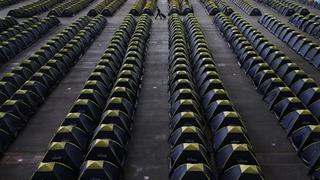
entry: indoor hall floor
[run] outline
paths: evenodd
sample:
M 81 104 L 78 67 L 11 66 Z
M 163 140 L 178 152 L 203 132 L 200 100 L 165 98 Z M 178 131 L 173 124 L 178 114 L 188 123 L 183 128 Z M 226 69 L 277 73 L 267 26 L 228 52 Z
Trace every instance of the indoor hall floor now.
M 286 133 L 280 126 L 276 118 L 268 109 L 267 105 L 262 101 L 262 97 L 256 91 L 250 80 L 239 67 L 235 56 L 212 21 L 213 17 L 208 15 L 199 0 L 190 0 L 194 8 L 194 12 L 201 25 L 213 54 L 219 72 L 232 101 L 245 122 L 252 144 L 265 176 L 265 180 L 298 180 L 307 179 L 307 170 L 286 138 Z M 154 18 L 144 64 L 144 73 L 141 93 L 134 120 L 134 126 L 128 148 L 128 156 L 124 173 L 124 180 L 141 180 L 145 179 L 156 180 L 163 180 L 168 178 L 168 158 L 169 150 L 167 141 L 168 135 L 168 105 L 167 85 L 168 79 L 168 25 L 167 20 L 156 20 Z M 47 149 L 48 144 L 53 135 L 74 102 L 92 70 L 106 48 L 113 33 L 121 22 L 123 18 L 129 11 L 134 0 L 129 0 L 117 11 L 113 17 L 108 17 L 108 24 L 78 63 L 72 69 L 53 92 L 13 143 L 0 161 L 0 180 L 15 180 L 28 179 L 37 167 Z M 273 35 L 257 22 L 258 18 L 248 16 L 239 8 L 229 1 L 230 5 L 264 34 L 270 41 L 276 45 L 313 78 L 320 83 L 320 72 L 310 65 L 306 61 Z M 96 1 L 72 18 L 60 18 L 61 25 L 49 32 L 34 44 L 16 57 L 0 67 L 0 75 L 6 72 L 23 60 L 30 56 L 49 39 L 62 30 L 78 17 L 87 13 L 89 9 L 101 0 Z M 0 16 L 4 17 L 10 9 L 32 2 L 32 0 L 27 0 L 0 10 Z M 158 6 L 166 15 L 168 11 L 167 0 L 158 0 Z M 268 7 L 256 3 L 263 12 L 280 16 Z M 288 17 L 279 17 L 282 21 L 286 22 Z M 43 18 L 48 12 L 39 15 Z

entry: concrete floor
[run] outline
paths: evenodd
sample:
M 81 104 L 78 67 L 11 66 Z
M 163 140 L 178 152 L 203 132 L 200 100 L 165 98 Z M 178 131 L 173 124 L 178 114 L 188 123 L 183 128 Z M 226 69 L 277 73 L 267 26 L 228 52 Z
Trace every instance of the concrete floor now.
M 265 176 L 266 180 L 300 180 L 307 179 L 307 169 L 301 161 L 286 138 L 285 131 L 281 128 L 273 114 L 268 111 L 267 106 L 256 91 L 250 80 L 245 75 L 238 66 L 236 58 L 216 27 L 212 22 L 212 17 L 208 16 L 198 0 L 190 0 L 194 8 L 195 15 L 199 20 L 215 59 L 222 80 L 235 106 L 242 117 L 248 130 L 248 133 Z M 168 108 L 167 85 L 168 74 L 167 70 L 168 46 L 168 28 L 166 20 L 154 20 L 152 27 L 145 63 L 145 67 L 141 94 L 134 120 L 134 125 L 128 149 L 128 157 L 124 173 L 124 180 L 140 180 L 144 179 L 157 180 L 167 179 L 168 171 L 168 157 L 169 150 L 167 142 L 168 132 Z M 46 152 L 48 143 L 65 116 L 74 102 L 93 68 L 106 47 L 113 33 L 129 10 L 134 0 L 128 0 L 116 13 L 114 17 L 107 18 L 109 22 L 107 26 L 81 59 L 72 69 L 54 91 L 10 147 L 0 162 L 0 180 L 20 180 L 29 178 Z M 277 46 L 305 71 L 318 82 L 320 82 L 320 73 L 312 66 L 280 40 L 275 37 L 257 22 L 258 17 L 249 17 L 240 9 L 229 1 L 231 6 L 263 33 L 273 43 Z M 78 17 L 87 13 L 91 7 L 102 0 L 96 0 L 92 5 L 79 13 L 76 17 L 68 18 L 61 18 L 61 25 L 48 33 L 33 45 L 5 64 L 0 67 L 0 75 L 8 71 L 24 59 L 30 56 L 48 40 Z M 288 18 L 281 16 L 269 8 L 253 1 L 264 13 L 274 14 L 284 22 L 288 22 Z M 27 0 L 0 10 L 0 17 L 5 16 L 8 10 L 31 2 L 33 0 Z M 158 0 L 158 5 L 165 14 L 168 10 L 167 0 Z M 320 14 L 319 10 L 311 8 L 313 12 Z M 319 41 L 313 38 L 318 44 Z M 41 16 L 46 16 L 44 12 Z

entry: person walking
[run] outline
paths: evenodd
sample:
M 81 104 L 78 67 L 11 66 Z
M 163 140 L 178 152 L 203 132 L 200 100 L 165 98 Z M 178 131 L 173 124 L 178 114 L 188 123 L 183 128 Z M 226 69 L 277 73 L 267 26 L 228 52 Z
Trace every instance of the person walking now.
M 161 11 L 159 7 L 157 5 L 157 13 L 155 17 L 156 20 L 159 15 L 160 19 L 166 19 L 166 17 Z

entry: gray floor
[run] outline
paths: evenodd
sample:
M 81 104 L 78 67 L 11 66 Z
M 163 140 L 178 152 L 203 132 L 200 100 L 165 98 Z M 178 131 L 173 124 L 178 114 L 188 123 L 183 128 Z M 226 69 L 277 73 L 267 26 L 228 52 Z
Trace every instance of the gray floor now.
M 195 13 L 199 20 L 216 61 L 219 72 L 232 101 L 245 122 L 250 138 L 266 179 L 271 180 L 300 180 L 307 179 L 307 169 L 297 157 L 295 152 L 286 138 L 284 130 L 280 127 L 274 115 L 269 112 L 265 103 L 261 100 L 261 96 L 257 93 L 249 78 L 242 72 L 232 51 L 222 37 L 216 27 L 212 22 L 212 17 L 208 16 L 198 0 L 191 0 Z M 140 180 L 144 179 L 157 180 L 167 179 L 168 171 L 168 157 L 169 149 L 167 144 L 168 128 L 168 105 L 167 88 L 168 26 L 166 20 L 154 20 L 151 31 L 151 35 L 146 55 L 145 67 L 141 94 L 134 120 L 134 125 L 128 149 L 128 157 L 124 173 L 124 180 Z M 69 73 L 49 97 L 46 102 L 32 119 L 10 147 L 6 154 L 0 161 L 0 180 L 15 180 L 28 179 L 42 158 L 47 148 L 48 143 L 59 125 L 71 107 L 96 63 L 106 47 L 113 33 L 129 10 L 134 0 L 128 0 L 122 8 L 116 12 L 115 16 L 108 19 L 109 23 L 102 33 L 96 40 L 77 64 Z M 312 66 L 280 40 L 275 37 L 257 22 L 258 17 L 250 17 L 229 1 L 230 5 L 257 28 L 265 34 L 269 40 L 284 51 L 289 57 L 318 82 L 320 82 L 320 73 Z M 8 71 L 24 59 L 30 56 L 48 40 L 81 15 L 85 15 L 92 6 L 102 0 L 96 0 L 92 5 L 79 13 L 76 17 L 68 18 L 61 18 L 61 25 L 47 34 L 36 43 L 5 64 L 0 67 L 0 75 Z M 263 12 L 277 15 L 283 22 L 287 22 L 288 18 L 279 15 L 268 7 L 257 4 Z M 0 11 L 0 16 L 5 16 L 8 10 L 28 3 L 33 0 L 27 0 Z M 168 10 L 167 0 L 158 0 L 158 4 L 165 14 Z M 311 9 L 318 14 L 319 10 Z M 45 12 L 40 16 L 46 16 Z

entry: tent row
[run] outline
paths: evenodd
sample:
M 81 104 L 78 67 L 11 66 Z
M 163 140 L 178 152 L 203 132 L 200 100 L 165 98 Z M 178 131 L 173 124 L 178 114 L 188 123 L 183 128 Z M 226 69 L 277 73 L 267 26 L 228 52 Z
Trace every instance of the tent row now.
M 232 0 L 233 4 L 234 3 L 247 14 L 251 16 L 261 16 L 262 14 L 259 8 L 254 5 L 254 4 L 247 0 Z
M 137 21 L 132 15 L 127 15 L 117 30 L 113 35 L 111 42 L 94 69 L 75 103 L 52 139 L 48 150 L 38 168 L 31 179 L 108 179 L 113 180 L 120 179 L 125 164 L 127 149 L 127 145 L 130 138 L 131 130 L 133 123 L 133 119 L 139 95 L 143 73 L 143 64 L 152 22 L 150 17 L 147 15 L 140 16 Z
M 306 100 L 307 96 L 317 98 L 309 91 L 318 88 L 315 82 L 306 78 L 306 74 L 301 70 L 297 70 L 298 67 L 293 63 L 279 50 L 273 50 L 267 46 L 262 48 L 260 46 L 265 43 L 261 41 L 263 35 L 255 29 L 236 12 L 229 17 L 220 12 L 214 19 L 214 23 L 216 23 L 226 40 L 230 45 L 237 56 L 241 68 L 252 80 L 253 84 L 257 89 L 259 93 L 263 96 L 263 100 L 268 104 L 269 109 L 279 120 L 280 125 L 284 128 L 288 135 L 288 138 L 298 153 L 298 155 L 309 168 L 311 177 L 316 179 L 319 178 L 318 165 L 318 161 L 320 153 L 318 149 L 319 143 L 318 138 L 319 134 L 318 132 L 319 122 L 314 110 L 306 104 L 311 102 Z
M 267 14 L 264 15 L 264 16 L 260 18 L 258 22 L 267 29 L 275 36 L 281 40 L 285 43 L 296 52 L 303 57 L 312 65 L 319 70 L 320 66 L 320 45 L 318 45 L 298 31 L 295 30 L 289 26 L 288 26 L 282 22 L 274 16 Z
M 246 132 L 245 127 L 239 115 L 232 104 L 223 86 L 215 67 L 214 60 L 209 49 L 199 23 L 193 14 L 188 14 L 182 22 L 177 14 L 173 14 L 169 20 L 169 44 L 170 48 L 169 63 L 169 78 L 170 128 L 171 133 L 169 139 L 169 145 L 171 149 L 170 155 L 170 179 L 191 179 L 194 177 L 201 179 L 215 179 L 216 175 L 212 172 L 218 172 L 217 176 L 223 179 L 245 179 L 251 177 L 255 179 L 263 179 L 261 170 L 255 156 L 249 139 Z M 213 151 L 213 156 L 211 156 L 211 148 Z M 210 162 L 215 161 L 215 166 Z
M 56 6 L 52 9 L 49 11 L 48 16 L 52 16 L 50 15 L 61 17 L 70 17 L 74 16 L 74 15 L 82 10 L 88 6 L 93 2 L 96 0 L 69 0 L 71 1 L 66 1 Z
M 256 1 L 264 4 L 270 7 L 275 10 L 280 14 L 284 15 L 285 16 L 290 16 L 294 14 L 294 13 L 298 13 L 302 15 L 307 15 L 311 12 L 308 9 L 298 4 L 288 0 L 256 0 Z
M 306 16 L 301 15 L 297 13 L 296 13 L 289 18 L 289 23 L 300 29 L 301 31 L 305 32 L 314 37 L 320 39 L 320 16 L 319 16 L 315 14 L 311 13 Z
M 16 56 L 21 52 L 28 48 L 51 30 L 60 25 L 60 21 L 55 17 L 49 17 L 41 19 L 35 16 L 24 21 L 20 23 L 14 25 L 6 29 L 0 33 L 0 63 L 4 63 L 8 61 Z
M 174 13 L 178 13 L 180 15 L 187 15 L 189 13 L 193 13 L 193 9 L 191 4 L 190 4 L 189 0 L 169 0 L 168 2 L 169 10 L 168 15 L 170 15 Z
M 113 16 L 113 14 L 127 1 L 125 0 L 104 0 L 102 1 L 89 10 L 88 15 L 89 16 L 93 17 L 98 15 L 101 14 L 105 16 Z
M 40 106 L 44 103 L 49 95 L 67 74 L 74 65 L 78 62 L 80 58 L 107 24 L 107 20 L 100 16 L 93 19 L 86 17 L 79 18 L 79 19 L 54 38 L 50 40 L 31 57 L 17 65 L 10 73 L 6 73 L 1 79 L 0 91 L 2 100 L 0 108 L 1 119 L 0 117 L 0 142 L 1 154 L 5 151 L 10 144 L 28 122 L 33 115 L 38 111 Z
M 156 11 L 157 4 L 157 0 L 135 0 L 135 1 L 131 7 L 129 13 L 135 16 L 139 16 L 143 14 L 147 14 L 151 16 L 154 15 L 155 9 Z
M 35 15 L 37 15 L 49 10 L 50 9 L 54 6 L 59 4 L 65 2 L 65 0 L 37 0 L 37 1 L 29 3 L 29 4 L 18 7 L 19 8 L 12 9 L 8 12 L 8 16 L 12 16 L 16 18 L 24 18 L 31 17 Z

